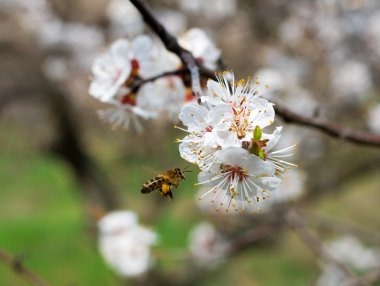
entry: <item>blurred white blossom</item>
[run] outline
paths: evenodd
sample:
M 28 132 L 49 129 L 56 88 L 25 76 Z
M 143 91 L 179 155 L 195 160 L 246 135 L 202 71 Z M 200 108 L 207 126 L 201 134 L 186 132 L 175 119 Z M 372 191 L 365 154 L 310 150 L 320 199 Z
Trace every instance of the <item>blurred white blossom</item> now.
M 228 244 L 221 234 L 219 234 L 213 225 L 207 222 L 203 222 L 194 227 L 191 231 L 189 238 L 189 245 L 192 256 L 195 262 L 203 266 L 211 267 L 216 265 L 220 263 L 226 255 L 228 250 Z
M 48 78 L 54 81 L 62 82 L 67 79 L 69 71 L 68 70 L 67 62 L 64 58 L 56 57 L 48 57 L 44 62 L 42 67 L 45 74 Z
M 342 236 L 330 242 L 325 245 L 326 250 L 337 260 L 357 270 L 363 271 L 380 267 L 380 249 L 372 249 L 365 246 L 355 237 L 351 236 Z
M 89 88 L 89 94 L 101 101 L 113 105 L 108 109 L 99 112 L 101 118 L 106 121 L 114 125 L 115 127 L 119 125 L 128 130 L 131 121 L 133 121 L 135 127 L 138 132 L 142 132 L 142 127 L 137 117 L 141 117 L 147 119 L 154 118 L 158 115 L 156 111 L 149 111 L 140 106 L 135 93 L 131 91 L 130 86 L 134 80 L 151 76 L 159 71 L 154 61 L 155 53 L 152 40 L 147 36 L 139 36 L 131 42 L 127 40 L 119 40 L 113 43 L 107 52 L 95 60 L 92 71 L 94 77 Z
M 184 11 L 192 14 L 197 15 L 207 16 L 207 18 L 214 19 L 225 18 L 223 17 L 231 16 L 235 14 L 237 9 L 237 0 L 190 0 L 192 1 L 184 0 L 177 0 L 179 7 Z
M 157 238 L 155 233 L 143 227 L 138 224 L 136 213 L 129 211 L 115 211 L 106 215 L 98 222 L 99 232 L 99 250 L 106 262 L 120 275 L 127 277 L 139 276 L 148 271 L 152 262 L 152 258 L 150 248 L 156 241 Z
M 380 266 L 380 249 L 373 249 L 366 247 L 355 237 L 347 235 L 338 238 L 324 245 L 327 252 L 339 262 L 351 268 L 353 272 L 358 274 L 367 272 L 372 269 L 378 269 Z M 343 286 L 348 285 L 349 279 L 337 266 L 330 264 L 322 264 L 321 267 L 322 271 L 316 282 L 315 286 Z
M 336 266 L 332 264 L 324 264 L 321 266 L 322 270 L 322 271 L 315 284 L 315 286 L 346 286 L 349 280 L 343 272 Z
M 288 202 L 296 200 L 303 195 L 305 190 L 305 186 L 306 174 L 301 170 L 296 169 L 292 168 L 286 173 L 286 177 L 282 180 L 281 184 L 271 193 L 271 198 L 268 200 L 262 201 L 261 208 L 263 210 L 265 210 L 276 205 L 281 203 Z
M 304 76 L 307 72 L 308 68 L 302 61 L 298 61 L 294 59 L 286 59 L 283 55 L 273 54 L 276 61 L 272 63 L 273 67 L 260 69 L 256 72 L 255 76 L 259 82 L 268 87 L 266 92 L 271 100 L 275 100 L 293 111 L 305 116 L 313 116 L 318 104 L 309 91 L 301 86 L 301 82 Z
M 137 98 L 138 105 L 149 111 L 158 112 L 165 115 L 170 119 L 174 121 L 178 120 L 178 115 L 184 103 L 185 99 L 186 89 L 182 80 L 182 79 L 177 76 L 171 76 L 162 78 L 150 83 L 145 84 L 141 89 Z
M 143 33 L 145 25 L 140 14 L 133 4 L 128 1 L 118 0 L 111 0 L 108 4 L 106 11 L 106 14 L 111 23 L 110 27 L 111 31 L 111 35 L 114 37 L 119 37 L 124 36 L 133 37 Z
M 132 42 L 125 40 L 118 40 L 113 43 L 108 51 L 97 59 L 93 64 L 92 73 L 94 77 L 91 83 L 89 91 L 90 95 L 104 102 L 108 102 L 115 97 L 121 88 L 130 77 L 136 76 L 152 68 L 153 63 L 152 62 L 150 52 L 151 52 L 152 42 L 148 36 L 140 36 Z
M 197 61 L 201 63 L 207 68 L 212 70 L 216 70 L 216 66 L 217 62 L 220 57 L 221 53 L 219 49 L 215 45 L 212 41 L 203 30 L 197 28 L 193 28 L 181 36 L 178 40 L 179 44 L 184 48 L 188 50 L 193 54 Z
M 372 131 L 378 134 L 380 134 L 380 104 L 376 104 L 376 105 L 370 108 L 368 112 L 368 120 L 367 118 L 368 125 Z
M 368 91 L 372 85 L 371 74 L 367 65 L 362 62 L 354 60 L 350 60 L 338 65 L 333 67 L 332 84 L 337 96 L 349 99 L 356 99 L 362 101 L 366 98 Z
M 186 30 L 188 26 L 188 21 L 185 15 L 179 11 L 171 10 L 165 9 L 167 10 L 157 10 L 156 15 L 161 24 L 172 34 L 176 36 L 178 36 L 186 31 Z
M 375 58 L 380 58 L 380 48 L 379 50 L 380 42 L 380 11 L 376 10 L 378 11 L 369 16 L 369 18 L 367 26 L 364 32 L 369 46 L 371 50 L 375 55 Z
M 260 69 L 256 72 L 255 77 L 261 82 L 269 87 L 268 91 L 270 92 L 274 91 L 274 92 L 282 90 L 286 88 L 289 83 L 284 74 L 279 71 L 279 70 L 272 68 L 263 68 L 261 69 Z
M 300 19 L 296 17 L 290 17 L 287 19 L 280 25 L 278 34 L 279 34 L 280 39 L 286 44 L 291 47 L 294 47 L 300 44 L 303 39 L 305 31 L 304 30 L 305 27 Z

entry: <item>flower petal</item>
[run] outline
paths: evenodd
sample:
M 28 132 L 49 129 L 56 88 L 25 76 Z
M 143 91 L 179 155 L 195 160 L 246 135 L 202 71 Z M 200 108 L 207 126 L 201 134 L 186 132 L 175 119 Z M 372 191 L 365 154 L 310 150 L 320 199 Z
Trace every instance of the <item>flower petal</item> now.
M 189 131 L 204 131 L 208 126 L 206 120 L 207 115 L 208 111 L 206 108 L 197 104 L 190 104 L 183 106 L 179 115 L 179 118 L 185 126 L 187 126 Z

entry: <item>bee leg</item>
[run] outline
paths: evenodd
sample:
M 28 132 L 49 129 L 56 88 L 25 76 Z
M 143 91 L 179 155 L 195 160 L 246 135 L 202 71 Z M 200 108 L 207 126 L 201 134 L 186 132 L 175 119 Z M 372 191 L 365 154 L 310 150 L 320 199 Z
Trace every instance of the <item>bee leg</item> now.
M 164 183 L 161 188 L 161 190 L 160 190 L 163 196 L 165 197 L 170 196 L 172 198 L 173 198 L 171 190 L 171 184 L 168 184 Z
M 173 185 L 177 188 L 179 184 L 179 182 L 177 181 L 175 182 L 173 182 L 172 185 Z

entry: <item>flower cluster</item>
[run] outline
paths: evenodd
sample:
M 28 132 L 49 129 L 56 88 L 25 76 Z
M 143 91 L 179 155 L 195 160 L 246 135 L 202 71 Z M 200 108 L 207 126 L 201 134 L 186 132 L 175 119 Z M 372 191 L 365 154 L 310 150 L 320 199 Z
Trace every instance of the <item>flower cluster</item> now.
M 153 232 L 139 225 L 138 223 L 136 214 L 130 211 L 115 211 L 104 216 L 98 223 L 99 231 L 99 249 L 106 262 L 118 273 L 123 276 L 129 277 L 138 276 L 146 272 L 150 267 L 152 260 L 150 250 L 150 246 L 156 242 L 156 234 Z
M 166 115 L 169 119 L 177 118 L 182 105 L 188 101 L 192 91 L 188 88 L 185 78 L 175 75 L 160 77 L 155 80 L 149 80 L 166 72 L 178 70 L 182 67 L 179 58 L 162 48 L 148 36 L 142 35 L 132 40 L 121 39 L 114 42 L 106 53 L 96 59 L 92 68 L 93 78 L 89 90 L 90 95 L 102 102 L 110 104 L 111 108 L 99 111 L 99 116 L 110 124 L 128 129 L 132 121 L 137 132 L 142 132 L 142 126 L 139 118 L 148 119 L 156 118 L 161 115 Z M 201 29 L 191 29 L 178 40 L 182 45 L 193 53 L 198 61 L 204 63 L 207 67 L 215 68 L 220 52 Z
M 242 80 L 235 82 L 233 74 L 224 73 L 216 77 L 217 81 L 209 80 L 207 84 L 208 88 L 208 94 L 201 97 L 201 104 L 188 104 L 182 108 L 179 118 L 188 129 L 182 129 L 189 134 L 180 141 L 179 148 L 182 158 L 199 166 L 201 171 L 198 177 L 200 185 L 206 185 L 209 189 L 200 197 L 211 197 L 211 202 L 220 202 L 216 209 L 223 208 L 227 211 L 232 207 L 237 211 L 256 210 L 256 204 L 262 200 L 270 197 L 269 192 L 274 190 L 278 187 L 285 172 L 294 164 L 288 162 L 283 159 L 293 155 L 294 146 L 275 151 L 275 147 L 281 136 L 282 128 L 278 127 L 271 133 L 264 133 L 263 129 L 273 124 L 275 114 L 273 104 L 262 97 L 262 90 L 259 82 L 247 81 Z

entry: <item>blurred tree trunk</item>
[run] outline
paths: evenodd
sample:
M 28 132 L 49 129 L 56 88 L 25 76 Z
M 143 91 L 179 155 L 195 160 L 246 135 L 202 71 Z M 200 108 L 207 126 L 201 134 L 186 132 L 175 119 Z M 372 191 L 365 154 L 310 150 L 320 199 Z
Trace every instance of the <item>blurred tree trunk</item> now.
M 94 218 L 98 218 L 105 212 L 117 208 L 119 203 L 116 193 L 110 182 L 104 175 L 99 167 L 90 155 L 81 141 L 80 121 L 75 117 L 74 108 L 64 90 L 53 84 L 45 77 L 41 69 L 44 57 L 43 51 L 36 47 L 26 39 L 15 33 L 14 41 L 0 39 L 0 68 L 3 72 L 0 81 L 0 113 L 13 104 L 22 103 L 42 111 L 48 111 L 49 117 L 43 122 L 46 133 L 50 132 L 54 134 L 53 144 L 48 149 L 68 163 L 74 173 L 84 197 Z M 24 123 L 33 130 L 38 124 L 29 121 Z M 40 142 L 41 145 L 46 145 L 46 142 Z M 20 118 L 23 119 L 21 111 Z

